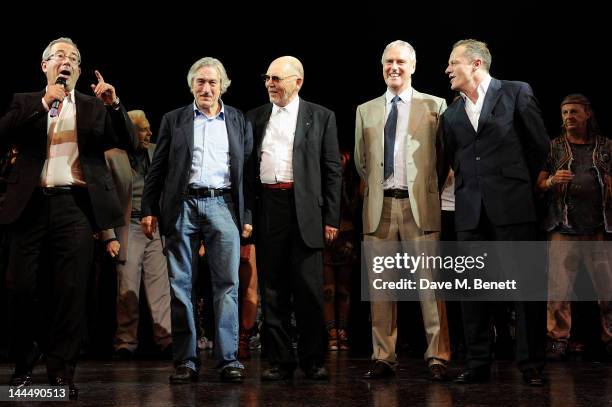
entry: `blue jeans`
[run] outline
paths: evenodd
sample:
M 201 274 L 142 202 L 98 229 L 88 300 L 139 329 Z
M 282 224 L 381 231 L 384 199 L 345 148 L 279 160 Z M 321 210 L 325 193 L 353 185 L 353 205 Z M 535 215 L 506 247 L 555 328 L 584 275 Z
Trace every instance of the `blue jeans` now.
M 173 346 L 173 357 L 175 366 L 182 365 L 197 371 L 199 363 L 197 355 L 197 335 L 194 314 L 194 304 L 195 300 L 193 283 L 194 278 L 197 274 L 197 252 L 201 238 L 204 242 L 211 275 L 213 302 L 216 329 L 215 336 L 215 358 L 221 368 L 228 366 L 243 367 L 237 358 L 239 320 L 238 315 L 238 276 L 240 240 L 234 208 L 229 196 L 222 197 L 206 198 L 186 197 L 182 204 L 181 211 L 174 228 L 167 236 L 166 241 L 168 265 L 171 289 L 171 315 Z

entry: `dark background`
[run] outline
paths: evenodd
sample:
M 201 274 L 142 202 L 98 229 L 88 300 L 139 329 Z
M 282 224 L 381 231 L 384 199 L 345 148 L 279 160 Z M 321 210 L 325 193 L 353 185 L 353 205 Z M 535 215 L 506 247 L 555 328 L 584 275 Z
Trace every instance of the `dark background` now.
M 611 134 L 609 39 L 603 6 L 594 6 L 587 2 L 575 2 L 567 6 L 560 3 L 546 7 L 514 2 L 482 4 L 466 1 L 416 7 L 382 2 L 369 9 L 351 6 L 350 13 L 311 3 L 280 3 L 263 3 L 247 8 L 227 3 L 166 6 L 130 13 L 116 10 L 108 5 L 89 11 L 32 16 L 32 10 L 3 14 L 0 29 L 4 43 L 0 77 L 5 79 L 0 89 L 0 111 L 4 111 L 13 92 L 41 90 L 46 82 L 40 68 L 41 54 L 50 40 L 63 36 L 73 38 L 82 53 L 82 74 L 76 89 L 91 93 L 88 87 L 94 80 L 93 69 L 99 69 L 108 83 L 114 84 L 124 105 L 129 109 L 144 109 L 155 133 L 163 114 L 193 101 L 185 78 L 191 64 L 202 56 L 214 56 L 223 62 L 233 83 L 223 101 L 246 111 L 268 101 L 260 76 L 275 57 L 292 54 L 304 62 L 305 82 L 300 94 L 304 99 L 325 105 L 337 113 L 340 143 L 352 148 L 354 133 L 354 114 L 357 105 L 380 95 L 385 91 L 380 60 L 385 44 L 400 38 L 411 43 L 417 51 L 417 65 L 413 80 L 414 89 L 453 100 L 445 70 L 453 42 L 465 38 L 477 38 L 488 43 L 493 56 L 491 75 L 501 79 L 526 81 L 531 84 L 540 103 L 549 134 L 555 137 L 560 131 L 559 103 L 566 94 L 580 91 L 590 98 L 604 134 Z

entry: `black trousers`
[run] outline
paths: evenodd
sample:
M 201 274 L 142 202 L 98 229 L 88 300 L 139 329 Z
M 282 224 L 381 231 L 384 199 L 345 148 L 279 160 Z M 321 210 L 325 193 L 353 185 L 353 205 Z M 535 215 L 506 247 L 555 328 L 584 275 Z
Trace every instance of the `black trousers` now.
M 544 366 L 546 337 L 546 302 L 532 301 L 528 302 L 514 302 L 516 314 L 516 360 L 521 371 L 533 368 L 541 370 Z M 497 304 L 489 302 L 464 301 L 461 305 L 463 324 L 467 350 L 467 367 L 472 369 L 489 368 L 492 358 L 490 327 L 491 319 Z M 492 224 L 484 208 L 483 203 L 478 228 L 473 230 L 457 232 L 457 241 L 536 241 L 536 223 L 526 223 L 498 226 Z
M 262 308 L 264 320 L 264 345 L 267 351 L 269 362 L 274 365 L 282 365 L 289 369 L 295 368 L 296 364 L 290 333 L 290 325 L 292 305 L 295 313 L 299 337 L 298 344 L 298 353 L 299 363 L 302 368 L 308 368 L 314 364 L 322 364 L 325 356 L 326 348 L 326 334 L 323 315 L 323 293 L 322 250 L 309 248 L 302 240 L 297 222 L 293 190 L 263 189 L 259 211 L 257 237 L 257 265 L 262 301 Z
M 63 194 L 47 195 L 37 189 L 19 219 L 12 227 L 9 267 L 15 280 L 15 294 L 13 312 L 13 356 L 16 362 L 16 374 L 31 370 L 37 352 L 33 349 L 35 340 L 43 343 L 42 351 L 47 355 L 47 372 L 50 377 L 58 376 L 72 380 L 82 338 L 86 308 L 87 283 L 91 267 L 93 253 L 92 226 L 92 213 L 89 195 L 86 189 L 74 189 Z M 47 298 L 42 309 L 35 306 L 36 292 L 44 292 Z M 45 325 L 39 327 L 36 322 L 41 311 Z M 37 281 L 48 285 L 37 290 Z

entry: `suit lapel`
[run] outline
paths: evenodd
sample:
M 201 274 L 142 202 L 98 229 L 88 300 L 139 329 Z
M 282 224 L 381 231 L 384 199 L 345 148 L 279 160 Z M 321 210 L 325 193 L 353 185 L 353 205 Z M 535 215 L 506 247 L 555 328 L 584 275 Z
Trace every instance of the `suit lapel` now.
M 295 132 L 294 139 L 293 147 L 294 157 L 297 150 L 302 145 L 309 130 L 312 124 L 312 112 L 309 106 L 304 100 L 300 100 Z
M 190 155 L 193 158 L 194 138 L 194 105 L 190 104 L 184 108 L 179 121 L 178 126 L 178 130 L 182 135 L 189 149 Z
M 48 115 L 46 114 L 42 114 L 34 123 L 35 128 L 45 134 L 47 134 L 47 121 Z M 40 93 L 36 95 L 33 99 L 32 104 L 37 106 L 40 105 L 41 101 L 45 94 L 45 91 L 41 91 Z
M 228 136 L 228 140 L 230 159 L 230 175 L 232 175 L 232 164 L 235 157 L 239 157 L 240 135 L 236 123 L 236 116 L 233 111 L 226 106 L 225 109 L 225 123 L 227 131 Z M 232 179 L 232 183 L 234 183 L 234 179 Z
M 92 116 L 92 103 L 87 103 L 85 98 L 83 98 L 84 95 L 79 92 L 75 91 L 76 120 L 77 134 L 77 139 L 80 145 L 84 141 L 78 136 L 85 133 L 84 129 L 90 127 L 88 121 Z
M 457 126 L 464 130 L 468 135 L 475 136 L 476 132 L 473 127 L 470 121 L 466 111 L 465 101 L 462 96 L 458 98 L 456 109 L 457 107 L 456 113 L 454 116 L 457 122 Z
M 501 83 L 499 80 L 492 78 L 485 96 L 485 98 L 479 119 L 478 125 L 478 129 L 477 133 L 480 133 L 482 129 L 490 119 L 491 112 L 498 101 L 501 95 L 500 89 Z
M 386 100 L 384 95 L 377 99 L 370 106 L 369 104 L 369 109 L 365 112 L 367 117 L 368 123 L 372 123 L 373 132 L 376 136 L 375 141 L 377 150 L 382 160 L 384 153 L 384 135 Z
M 408 130 L 410 136 L 415 137 L 420 123 L 423 118 L 425 111 L 425 107 L 420 93 L 413 89 L 413 95 L 411 105 Z
M 272 104 L 270 103 L 263 108 L 260 115 L 255 118 L 255 128 L 253 129 L 257 139 L 255 140 L 257 157 L 261 157 L 261 147 L 263 139 L 265 135 L 265 131 L 271 115 L 272 109 Z

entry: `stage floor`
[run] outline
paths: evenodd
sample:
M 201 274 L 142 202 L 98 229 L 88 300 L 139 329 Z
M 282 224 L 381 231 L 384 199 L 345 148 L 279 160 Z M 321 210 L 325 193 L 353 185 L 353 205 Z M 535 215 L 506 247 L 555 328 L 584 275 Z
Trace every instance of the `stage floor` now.
M 343 352 L 330 353 L 327 364 L 331 377 L 330 382 L 315 382 L 305 379 L 302 372 L 298 370 L 292 382 L 261 382 L 259 376 L 266 363 L 260 360 L 258 354 L 246 364 L 248 377 L 243 384 L 228 384 L 220 382 L 212 361 L 204 353 L 199 382 L 186 385 L 168 385 L 168 376 L 172 372 L 171 361 L 123 361 L 119 362 L 85 360 L 79 363 L 75 382 L 80 389 L 78 405 L 89 406 L 214 406 L 332 406 L 336 407 L 355 406 L 516 406 L 587 406 L 591 407 L 612 406 L 612 365 L 608 363 L 576 360 L 548 364 L 545 372 L 550 382 L 542 388 L 532 388 L 522 384 L 520 374 L 512 362 L 494 362 L 491 381 L 485 384 L 461 385 L 451 383 L 432 383 L 427 380 L 428 372 L 424 361 L 416 359 L 403 359 L 396 379 L 384 381 L 365 381 L 361 377 L 371 363 L 368 359 L 352 357 Z M 12 372 L 12 365 L 0 364 L 0 384 L 6 384 Z M 45 366 L 38 366 L 34 373 L 35 383 L 46 384 Z M 20 402 L 13 405 L 67 405 L 62 403 L 48 403 Z M 460 367 L 452 363 L 450 373 L 455 376 Z

